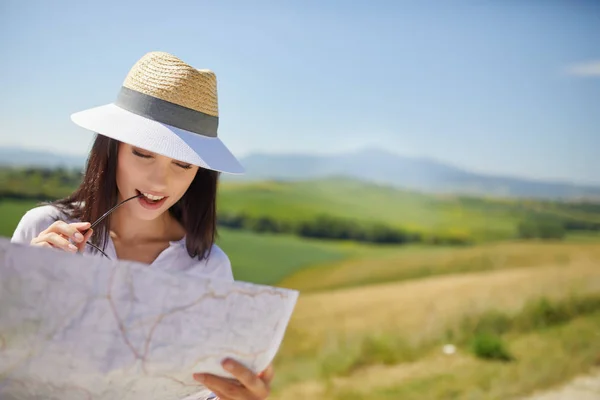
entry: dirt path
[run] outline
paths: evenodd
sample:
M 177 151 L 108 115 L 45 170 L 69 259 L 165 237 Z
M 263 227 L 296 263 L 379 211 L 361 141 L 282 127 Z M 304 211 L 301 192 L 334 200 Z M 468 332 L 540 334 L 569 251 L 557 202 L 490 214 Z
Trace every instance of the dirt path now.
M 579 377 L 564 385 L 555 389 L 530 396 L 522 400 L 600 400 L 600 367 L 587 375 Z

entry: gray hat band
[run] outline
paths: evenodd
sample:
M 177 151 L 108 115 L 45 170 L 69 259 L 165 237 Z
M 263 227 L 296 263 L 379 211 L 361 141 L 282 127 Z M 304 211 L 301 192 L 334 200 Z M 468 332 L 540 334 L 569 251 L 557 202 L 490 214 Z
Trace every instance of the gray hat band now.
M 218 117 L 213 116 L 154 97 L 128 88 L 123 86 L 120 91 L 114 104 L 126 110 L 141 116 L 172 126 L 201 135 L 211 137 L 217 137 L 218 121 Z

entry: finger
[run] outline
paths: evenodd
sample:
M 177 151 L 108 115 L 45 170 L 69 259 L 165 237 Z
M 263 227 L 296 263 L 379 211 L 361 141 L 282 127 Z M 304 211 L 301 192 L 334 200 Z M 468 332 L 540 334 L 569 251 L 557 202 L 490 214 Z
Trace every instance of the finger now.
M 259 398 L 266 398 L 269 394 L 269 386 L 252 371 L 237 361 L 230 359 L 228 359 L 223 362 L 223 368 L 232 374 L 244 386 L 255 396 Z
M 61 249 L 70 252 L 77 252 L 77 247 L 70 242 L 67 238 L 60 234 L 55 232 L 51 232 L 46 235 L 46 241 L 50 243 L 53 247 Z
M 80 243 L 85 239 L 80 231 L 84 231 L 92 225 L 88 222 L 81 222 L 68 224 L 63 221 L 55 221 L 46 231 L 52 232 L 56 232 L 61 234 L 77 243 Z
M 91 235 L 91 223 L 87 222 L 80 222 L 78 223 L 72 223 L 67 226 L 68 230 L 73 232 L 72 236 L 75 241 L 80 240 L 79 244 L 80 243 L 85 243 L 86 239 L 86 234 L 90 233 L 88 234 L 88 240 Z
M 264 371 L 259 374 L 259 376 L 267 385 L 268 386 L 272 381 L 274 377 L 274 369 L 271 363 L 269 365 Z
M 41 235 L 35 240 L 36 244 L 38 243 L 47 242 L 53 247 L 61 249 L 65 251 L 72 252 L 77 252 L 77 247 L 70 243 L 66 238 L 59 234 L 55 232 L 50 232 Z
M 44 238 L 45 233 L 39 233 L 41 234 L 36 237 L 35 237 L 30 241 L 30 245 L 36 246 L 38 247 L 53 248 L 53 246 L 49 243 L 42 239 Z
M 220 400 L 247 400 L 257 398 L 249 390 L 233 380 L 219 377 L 209 374 L 194 374 L 194 378 L 218 396 Z
M 93 233 L 93 229 L 88 229 L 88 230 L 84 235 L 84 240 L 76 245 L 79 252 L 83 253 L 85 251 L 86 243 L 92 235 Z
M 232 399 L 225 394 L 225 393 L 217 391 L 212 391 L 212 392 L 216 397 L 210 399 L 219 400 L 230 400 Z

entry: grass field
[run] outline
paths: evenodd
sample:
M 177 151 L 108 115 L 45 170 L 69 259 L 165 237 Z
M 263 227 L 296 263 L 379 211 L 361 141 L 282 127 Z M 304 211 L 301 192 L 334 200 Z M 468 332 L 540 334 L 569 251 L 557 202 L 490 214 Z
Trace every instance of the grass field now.
M 338 400 L 354 399 L 363 400 L 377 399 L 388 400 L 406 399 L 411 400 L 444 400 L 451 399 L 500 400 L 519 399 L 542 388 L 552 388 L 590 369 L 599 363 L 600 345 L 598 334 L 600 327 L 600 313 L 595 313 L 543 331 L 512 337 L 507 340 L 508 346 L 519 357 L 518 361 L 510 363 L 490 362 L 475 358 L 460 349 L 456 354 L 446 355 L 439 351 L 433 351 L 417 361 L 389 366 L 374 366 L 357 371 L 351 375 L 324 381 L 307 381 L 289 386 L 275 394 L 274 400 L 299 400 L 309 398 L 324 398 Z
M 542 242 L 530 241 L 500 242 L 465 248 L 417 247 L 398 249 L 394 252 L 358 255 L 351 258 L 302 269 L 286 278 L 279 284 L 305 292 L 319 291 L 412 279 L 445 274 L 457 274 L 476 271 L 486 271 L 544 265 L 567 265 L 574 259 L 600 259 L 600 250 L 598 238 L 587 236 L 579 236 L 567 241 L 548 241 Z
M 319 265 L 327 265 L 333 262 L 355 257 L 364 257 L 370 254 L 389 253 L 394 251 L 390 249 L 383 249 L 372 246 L 340 242 L 323 242 L 316 240 L 304 239 L 289 235 L 257 234 L 250 232 L 221 228 L 218 244 L 230 257 L 236 279 L 257 283 L 276 284 L 294 273 L 310 266 Z
M 304 294 L 300 299 L 278 358 L 279 377 L 276 398 L 287 399 L 302 398 L 301 394 L 339 399 L 351 392 L 360 398 L 368 398 L 367 393 L 375 389 L 382 398 L 433 398 L 466 398 L 471 393 L 480 392 L 475 398 L 502 398 L 513 392 L 521 394 L 559 382 L 574 374 L 584 372 L 600 359 L 600 343 L 595 332 L 600 328 L 599 315 L 582 317 L 569 328 L 568 324 L 551 334 L 545 329 L 515 334 L 507 333 L 506 338 L 517 359 L 514 363 L 484 362 L 470 355 L 461 340 L 467 321 L 495 321 L 497 314 L 516 315 L 530 301 L 542 298 L 557 302 L 573 295 L 594 297 L 593 310 L 600 310 L 600 245 L 591 246 L 583 251 L 581 245 L 573 244 L 562 249 L 567 258 L 552 262 L 550 258 L 524 266 L 506 264 L 504 269 L 433 276 L 420 279 Z M 454 342 L 459 348 L 459 356 L 439 361 L 441 345 Z M 546 353 L 555 345 L 564 364 L 547 365 L 549 361 L 558 359 L 559 355 Z M 455 362 L 463 361 L 470 367 L 456 376 Z M 533 244 L 529 250 L 535 255 L 544 248 Z M 575 352 L 571 360 L 565 353 L 568 348 Z M 526 250 L 520 245 L 515 245 L 517 254 Z M 535 321 L 535 316 L 526 317 L 526 321 Z M 523 345 L 539 341 L 536 346 Z M 419 374 L 413 376 L 414 369 L 420 370 Z M 548 345 L 541 345 L 548 338 Z M 492 373 L 500 373 L 496 379 Z
M 599 222 L 599 207 L 494 199 L 427 196 L 339 179 L 332 182 L 296 183 L 224 184 L 220 197 L 220 209 L 291 219 L 325 214 L 362 221 L 378 220 L 401 227 L 475 233 L 483 242 L 465 247 L 414 245 L 369 245 L 346 241 L 324 241 L 288 235 L 264 234 L 221 228 L 218 243 L 230 256 L 236 279 L 299 289 L 301 294 L 275 364 L 274 399 L 326 398 L 331 399 L 510 399 L 557 384 L 600 363 L 600 270 L 600 234 L 576 232 L 559 241 L 518 241 L 513 238 L 519 219 L 532 211 Z M 482 326 L 498 330 L 495 340 L 516 358 L 511 362 L 476 358 L 471 347 L 477 330 Z M 0 200 L 0 236 L 10 236 L 20 217 L 36 202 Z M 458 346 L 455 355 L 442 354 L 441 347 L 448 342 Z M 552 322 L 548 326 L 536 322 Z
M 26 211 L 34 207 L 38 203 L 34 201 L 0 200 L 0 236 L 9 237 L 11 236 L 19 221 Z
M 371 332 L 374 325 L 381 329 L 410 334 L 421 339 L 440 334 L 454 318 L 454 314 L 478 313 L 494 307 L 507 311 L 519 309 L 527 299 L 538 296 L 566 296 L 571 293 L 600 293 L 600 275 L 598 271 L 599 256 L 593 259 L 577 258 L 565 264 L 541 264 L 536 267 L 510 268 L 503 270 L 468 273 L 434 277 L 412 281 L 398 282 L 304 295 L 294 314 L 295 327 L 306 337 L 320 338 L 337 330 L 347 333 L 357 333 Z
M 267 182 L 252 184 L 239 184 L 229 183 L 224 185 L 220 195 L 221 209 L 236 212 L 244 212 L 250 215 L 264 215 L 271 216 L 283 221 L 293 221 L 298 219 L 309 218 L 321 213 L 342 218 L 348 218 L 368 222 L 378 221 L 414 231 L 459 232 L 474 232 L 477 237 L 494 238 L 514 236 L 517 218 L 505 206 L 492 211 L 490 206 L 480 210 L 473 208 L 465 209 L 457 199 L 436 197 L 371 185 L 348 180 L 335 180 L 333 181 L 303 182 L 286 183 L 282 182 Z
M 368 222 L 376 221 L 412 231 L 441 234 L 446 233 L 464 235 L 472 238 L 478 242 L 516 237 L 518 223 L 533 213 L 563 218 L 574 218 L 585 221 L 600 222 L 600 210 L 594 207 L 584 207 L 553 202 L 475 197 L 430 195 L 351 180 L 333 179 L 327 180 L 292 182 L 226 183 L 220 188 L 220 210 L 258 216 L 269 216 L 282 221 L 294 222 L 299 219 L 311 218 L 318 214 L 325 214 L 342 218 Z

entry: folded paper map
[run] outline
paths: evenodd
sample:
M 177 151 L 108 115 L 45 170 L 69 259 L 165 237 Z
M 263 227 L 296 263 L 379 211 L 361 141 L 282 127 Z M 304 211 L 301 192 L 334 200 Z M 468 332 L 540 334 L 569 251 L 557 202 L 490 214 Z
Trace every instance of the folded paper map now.
M 278 351 L 299 293 L 292 290 L 242 282 L 232 282 L 188 276 L 156 270 L 139 263 L 109 260 L 105 258 L 86 255 L 76 255 L 56 250 L 14 244 L 0 237 L 0 399 L 122 400 L 131 399 L 158 400 L 204 399 L 211 393 L 192 378 L 194 372 L 204 372 L 232 378 L 220 365 L 226 356 L 236 359 L 257 373 L 267 367 Z

